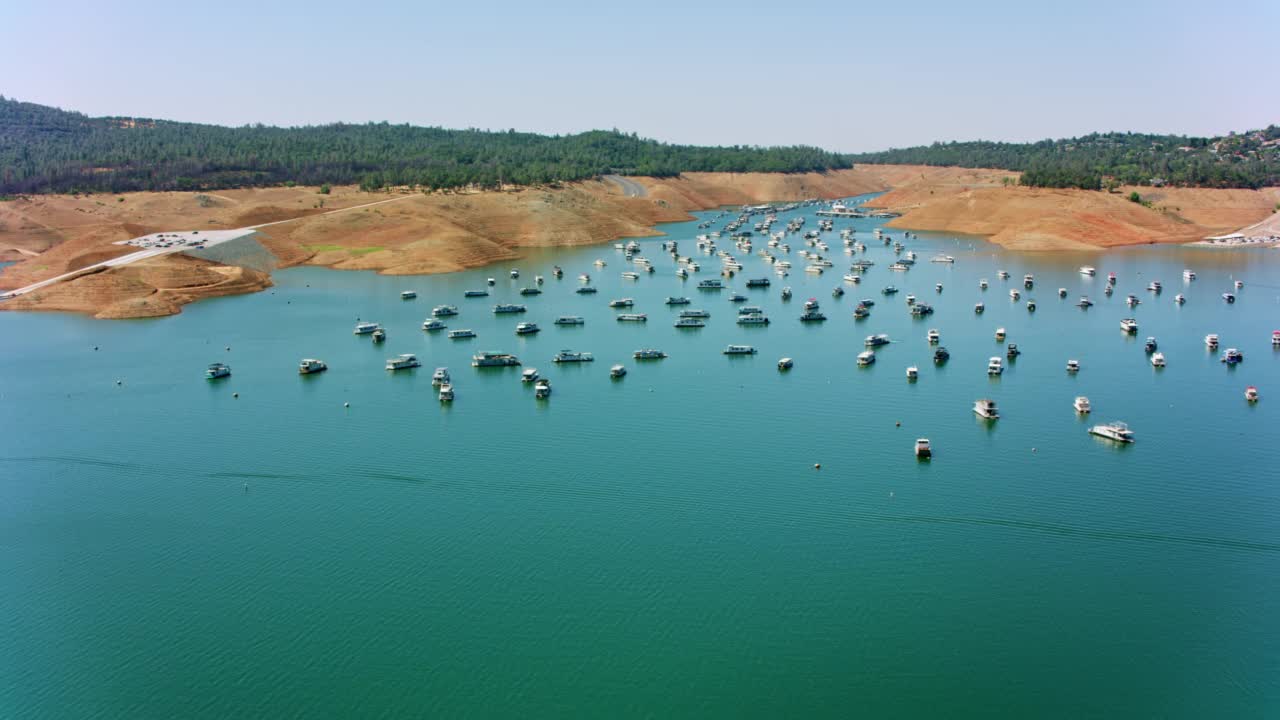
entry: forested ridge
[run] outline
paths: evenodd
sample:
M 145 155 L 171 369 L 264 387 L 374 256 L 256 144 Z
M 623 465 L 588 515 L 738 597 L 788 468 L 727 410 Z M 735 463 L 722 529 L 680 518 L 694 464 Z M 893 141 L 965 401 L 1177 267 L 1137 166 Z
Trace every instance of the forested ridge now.
M 1021 170 L 1021 185 L 1099 189 L 1122 185 L 1174 185 L 1222 188 L 1253 188 L 1280 185 L 1280 126 L 1272 125 L 1264 129 L 1214 138 L 1128 133 L 1093 134 L 1076 138 L 1025 143 L 1009 143 L 984 141 L 935 143 L 931 145 L 848 156 L 854 163 L 913 164 Z
M 388 186 L 415 186 L 430 190 L 468 186 L 490 188 L 503 184 L 534 185 L 593 178 L 610 172 L 666 177 L 689 171 L 758 172 L 808 172 L 851 167 L 846 157 L 811 147 L 707 147 L 667 144 L 612 130 L 557 136 L 509 131 L 454 130 L 383 123 L 341 124 L 285 128 L 258 125 L 231 127 L 136 118 L 95 117 L 0 97 L 0 194 L 87 191 L 188 190 L 288 184 L 359 184 L 370 190 Z

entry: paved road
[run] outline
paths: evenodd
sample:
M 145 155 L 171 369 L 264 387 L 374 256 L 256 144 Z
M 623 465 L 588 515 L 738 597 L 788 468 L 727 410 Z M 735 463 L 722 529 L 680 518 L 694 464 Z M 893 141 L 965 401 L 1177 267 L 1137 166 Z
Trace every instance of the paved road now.
M 644 197 L 646 193 L 645 187 L 634 181 L 624 177 L 616 175 L 604 175 L 603 178 L 608 181 L 615 183 L 622 189 L 624 196 L 629 197 Z
M 29 285 L 6 292 L 0 293 L 0 300 L 19 296 L 62 281 L 73 278 L 105 268 L 125 265 L 152 257 L 193 249 L 184 245 L 166 248 L 149 248 L 111 259 Z M 325 215 L 350 211 L 419 196 L 411 194 L 388 199 L 334 210 L 320 214 Z M 243 232 L 235 237 L 248 235 L 260 228 L 291 222 L 317 215 L 309 215 L 261 224 L 232 231 L 221 231 L 230 233 Z

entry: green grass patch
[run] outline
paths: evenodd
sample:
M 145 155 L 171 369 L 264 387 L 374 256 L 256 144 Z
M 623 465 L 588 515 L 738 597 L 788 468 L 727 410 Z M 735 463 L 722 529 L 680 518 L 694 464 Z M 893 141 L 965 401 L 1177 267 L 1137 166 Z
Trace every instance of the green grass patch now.
M 323 244 L 319 245 L 303 245 L 302 247 L 309 251 L 318 253 L 322 252 L 339 251 L 344 249 L 342 246 L 330 244 Z
M 350 249 L 349 252 L 352 255 L 363 255 L 381 251 L 386 248 L 379 246 L 375 246 L 371 247 Z

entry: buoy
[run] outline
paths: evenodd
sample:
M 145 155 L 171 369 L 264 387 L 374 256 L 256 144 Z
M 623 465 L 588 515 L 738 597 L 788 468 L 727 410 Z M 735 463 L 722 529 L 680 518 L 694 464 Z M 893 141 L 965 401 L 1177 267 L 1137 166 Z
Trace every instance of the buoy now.
M 224 349 L 226 349 L 226 351 L 230 351 L 232 347 L 228 346 Z
M 344 408 L 349 408 L 350 405 L 349 402 L 344 402 Z
M 901 427 L 901 422 L 899 421 L 898 420 L 895 424 L 896 427 Z
M 821 464 L 819 463 L 815 463 L 814 466 L 815 471 L 816 469 L 821 469 Z
M 238 392 L 234 392 L 236 393 L 233 393 L 233 398 L 238 398 L 239 396 Z
M 122 385 L 122 380 L 116 380 L 116 385 Z
M 98 351 L 99 349 L 99 347 L 95 345 L 93 349 L 95 350 L 93 351 Z

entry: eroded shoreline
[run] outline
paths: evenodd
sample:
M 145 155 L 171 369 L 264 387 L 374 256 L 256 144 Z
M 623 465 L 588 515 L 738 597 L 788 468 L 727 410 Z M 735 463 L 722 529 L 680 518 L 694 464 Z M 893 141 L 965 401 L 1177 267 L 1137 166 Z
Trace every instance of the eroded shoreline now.
M 1000 170 L 866 165 L 822 174 L 690 173 L 674 178 L 629 178 L 626 184 L 604 181 L 575 182 L 558 187 L 467 193 L 364 193 L 346 186 L 322 195 L 317 188 L 270 188 L 201 193 L 134 193 L 117 196 L 41 196 L 0 203 L 0 253 L 20 261 L 0 272 L 0 289 L 16 288 L 118 256 L 128 250 L 112 243 L 156 231 L 258 227 L 255 239 L 285 267 L 303 264 L 404 275 L 452 272 L 519 258 L 525 248 L 576 246 L 658 235 L 657 224 L 690 220 L 691 212 L 725 206 L 812 198 L 833 199 L 886 190 L 873 204 L 902 214 L 888 225 L 904 229 L 980 235 L 1009 249 L 1035 251 L 1095 249 L 1135 244 L 1192 242 L 1267 220 L 1280 200 L 1280 187 L 1260 190 L 1146 189 L 1143 203 L 1129 202 L 1127 194 L 1017 187 L 1017 174 Z M 180 312 L 183 305 L 203 298 L 263 290 L 272 284 L 267 272 L 174 253 L 80 276 L 1 303 L 0 309 L 83 312 L 101 318 L 152 317 Z M 374 200 L 398 200 L 362 208 Z

